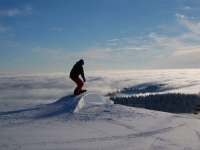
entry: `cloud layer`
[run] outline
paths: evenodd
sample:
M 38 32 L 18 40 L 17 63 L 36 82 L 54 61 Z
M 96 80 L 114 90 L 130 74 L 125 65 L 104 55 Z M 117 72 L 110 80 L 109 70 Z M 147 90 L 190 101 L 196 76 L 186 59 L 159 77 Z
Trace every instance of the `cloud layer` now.
M 84 88 L 88 90 L 88 92 L 95 93 L 99 93 L 105 95 L 110 92 L 114 92 L 118 90 L 121 90 L 125 87 L 134 87 L 149 86 L 157 84 L 161 84 L 165 85 L 160 91 L 163 93 L 172 92 L 189 93 L 193 93 L 197 94 L 200 90 L 200 77 L 199 79 L 200 70 L 185 69 L 179 70 L 154 70 L 132 71 L 105 71 L 85 72 L 87 82 L 85 83 Z M 32 74 L 10 75 L 0 75 L 0 100 L 3 101 L 14 100 L 19 101 L 23 100 L 27 101 L 40 101 L 44 102 L 55 101 L 64 96 L 72 94 L 74 89 L 76 86 L 74 82 L 68 77 L 70 75 L 67 73 L 61 73 L 57 74 Z M 142 94 L 148 94 L 147 92 Z

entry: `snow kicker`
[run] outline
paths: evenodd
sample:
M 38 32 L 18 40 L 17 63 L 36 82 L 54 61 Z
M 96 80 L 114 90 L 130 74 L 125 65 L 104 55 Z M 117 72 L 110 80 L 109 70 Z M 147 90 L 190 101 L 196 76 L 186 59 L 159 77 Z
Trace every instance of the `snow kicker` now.
M 74 112 L 78 112 L 80 109 L 86 105 L 93 104 L 101 104 L 99 105 L 104 104 L 113 104 L 113 101 L 110 100 L 106 98 L 99 94 L 95 93 L 91 93 L 87 94 L 83 96 L 82 97 L 79 101 L 74 111 Z

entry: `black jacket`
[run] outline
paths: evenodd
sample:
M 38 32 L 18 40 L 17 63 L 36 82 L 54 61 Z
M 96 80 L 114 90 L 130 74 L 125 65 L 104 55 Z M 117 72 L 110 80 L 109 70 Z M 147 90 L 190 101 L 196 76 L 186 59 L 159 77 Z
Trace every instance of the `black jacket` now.
M 73 67 L 70 73 L 70 78 L 78 78 L 79 76 L 80 74 L 81 76 L 85 82 L 84 70 L 83 69 L 82 62 L 80 61 L 78 62 L 76 62 L 76 63 Z

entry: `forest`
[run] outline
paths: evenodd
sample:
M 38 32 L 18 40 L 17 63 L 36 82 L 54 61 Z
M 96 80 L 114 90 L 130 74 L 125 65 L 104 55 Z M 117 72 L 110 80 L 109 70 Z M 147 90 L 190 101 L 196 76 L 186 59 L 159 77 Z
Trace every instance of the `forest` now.
M 145 95 L 135 96 L 137 95 L 126 97 L 110 97 L 110 100 L 114 101 L 115 104 L 119 104 L 128 106 L 137 107 L 153 110 L 166 112 L 175 113 L 192 113 L 197 104 L 200 100 L 199 96 L 196 94 L 192 94 L 172 93 L 167 93 L 165 94 L 157 94 Z

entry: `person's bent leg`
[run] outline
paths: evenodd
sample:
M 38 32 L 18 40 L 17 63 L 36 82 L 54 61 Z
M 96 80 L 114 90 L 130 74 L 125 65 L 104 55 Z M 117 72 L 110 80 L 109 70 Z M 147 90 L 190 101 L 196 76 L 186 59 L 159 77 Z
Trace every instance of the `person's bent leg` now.
M 77 81 L 78 81 L 77 84 L 78 82 L 77 86 L 78 84 L 77 91 L 79 94 L 82 90 L 82 86 L 83 88 L 84 83 L 79 77 Z
M 77 86 L 74 91 L 74 94 L 79 94 L 82 90 L 82 86 L 83 88 L 84 83 L 80 78 L 76 78 L 75 80 L 74 78 L 72 79 L 77 85 Z

